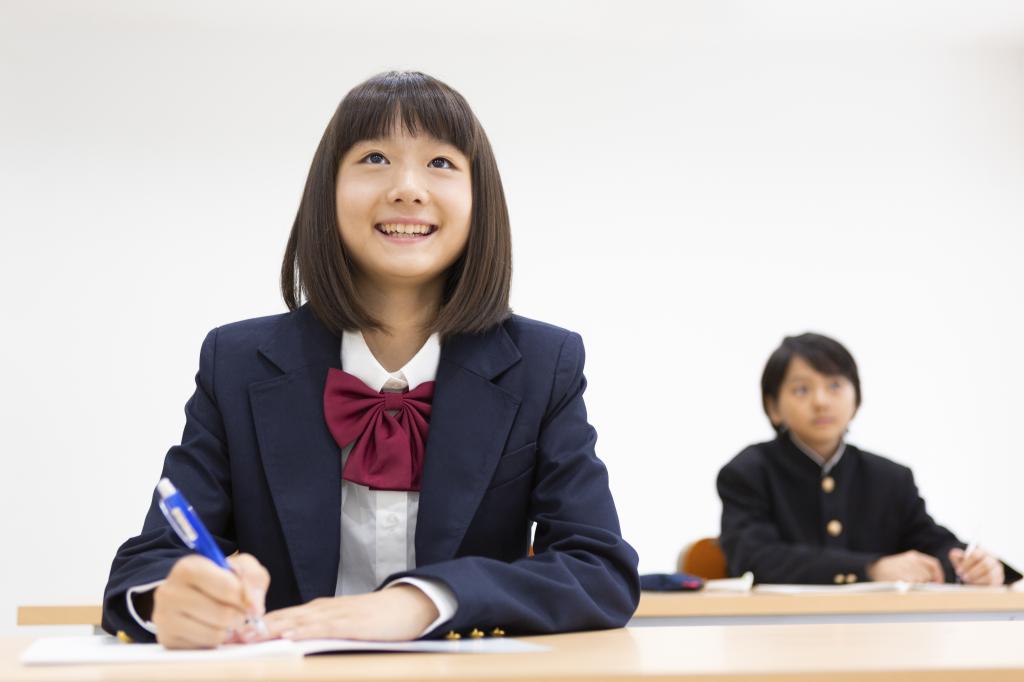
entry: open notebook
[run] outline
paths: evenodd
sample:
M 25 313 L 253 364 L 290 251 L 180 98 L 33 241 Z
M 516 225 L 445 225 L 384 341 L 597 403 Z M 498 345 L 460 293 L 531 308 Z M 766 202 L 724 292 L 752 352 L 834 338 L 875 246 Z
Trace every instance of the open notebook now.
M 407 642 L 369 642 L 349 640 L 325 639 L 298 641 L 278 640 L 246 645 L 225 645 L 213 650 L 169 650 L 158 644 L 125 644 L 108 635 L 44 638 L 35 641 L 21 656 L 21 662 L 26 665 L 123 663 L 160 663 L 186 661 L 221 661 L 263 658 L 298 658 L 306 655 L 325 653 L 388 652 L 431 653 L 528 653 L 544 651 L 546 647 L 510 638 L 465 639 L 456 641 L 442 640 L 423 640 Z

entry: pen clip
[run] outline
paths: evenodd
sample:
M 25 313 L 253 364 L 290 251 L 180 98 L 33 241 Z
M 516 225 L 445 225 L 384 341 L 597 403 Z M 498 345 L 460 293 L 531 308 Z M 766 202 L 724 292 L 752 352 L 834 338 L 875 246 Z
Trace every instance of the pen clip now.
M 190 549 L 195 549 L 198 534 L 188 521 L 181 507 L 172 503 L 167 505 L 168 500 L 161 500 L 159 504 L 162 512 L 175 531 Z

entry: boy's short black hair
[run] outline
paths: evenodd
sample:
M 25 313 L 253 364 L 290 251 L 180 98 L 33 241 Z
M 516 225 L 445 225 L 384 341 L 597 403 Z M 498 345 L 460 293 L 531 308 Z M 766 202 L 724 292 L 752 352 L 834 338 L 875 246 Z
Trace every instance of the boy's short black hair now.
M 839 342 L 827 336 L 809 332 L 795 336 L 785 337 L 780 345 L 767 360 L 761 379 L 762 407 L 771 421 L 768 406 L 769 399 L 777 401 L 785 375 L 793 358 L 798 355 L 819 372 L 826 375 L 838 375 L 846 377 L 852 384 L 855 390 L 855 403 L 858 408 L 861 403 L 861 389 L 857 365 L 851 353 Z M 773 423 L 777 432 L 781 428 Z

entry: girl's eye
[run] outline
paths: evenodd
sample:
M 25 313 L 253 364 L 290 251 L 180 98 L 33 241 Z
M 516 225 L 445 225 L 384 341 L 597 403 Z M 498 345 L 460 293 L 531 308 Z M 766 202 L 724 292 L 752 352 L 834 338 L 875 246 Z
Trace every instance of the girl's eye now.
M 841 386 L 840 382 L 836 381 L 835 381 L 830 384 L 830 389 L 834 391 L 840 390 Z
M 378 152 L 374 152 L 367 155 L 363 158 L 363 162 L 374 165 L 383 165 L 388 163 L 388 161 L 384 155 Z
M 427 165 L 432 168 L 447 169 L 453 169 L 454 167 L 451 161 L 443 157 L 438 157 L 431 160 Z
M 798 386 L 793 389 L 794 395 L 801 396 L 806 395 L 808 391 L 807 387 L 803 386 Z

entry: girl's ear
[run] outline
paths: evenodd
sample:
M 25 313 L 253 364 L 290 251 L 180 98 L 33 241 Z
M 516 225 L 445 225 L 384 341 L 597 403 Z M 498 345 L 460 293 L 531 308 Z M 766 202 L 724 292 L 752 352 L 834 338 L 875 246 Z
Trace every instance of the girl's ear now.
M 773 398 L 769 397 L 765 399 L 765 406 L 770 420 L 774 427 L 778 428 L 783 426 L 783 420 L 778 408 L 777 401 Z

